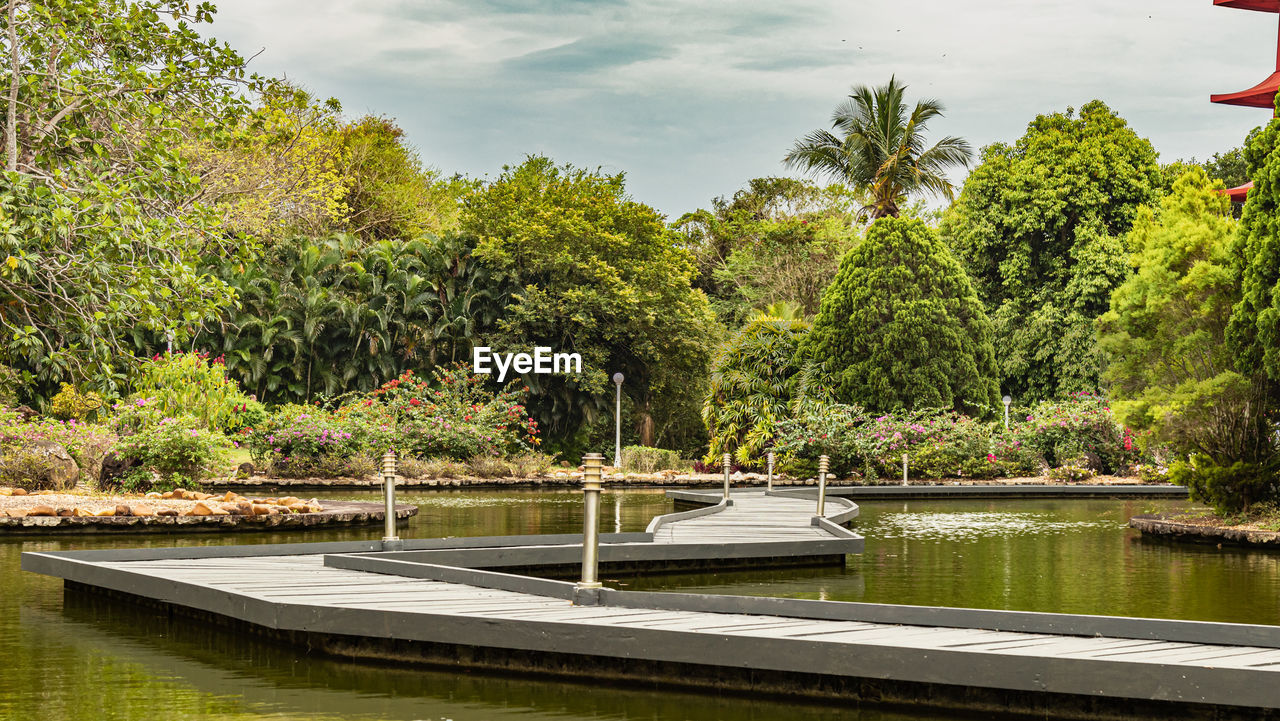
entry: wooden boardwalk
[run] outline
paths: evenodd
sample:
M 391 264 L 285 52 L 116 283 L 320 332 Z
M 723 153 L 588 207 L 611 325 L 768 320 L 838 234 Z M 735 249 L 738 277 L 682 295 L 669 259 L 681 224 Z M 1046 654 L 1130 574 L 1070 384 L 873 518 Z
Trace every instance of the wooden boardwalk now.
M 105 589 L 247 625 L 320 651 L 373 658 L 405 658 L 412 643 L 423 661 L 522 670 L 588 669 L 593 678 L 641 678 L 733 689 L 865 698 L 953 706 L 983 704 L 1030 710 L 1068 709 L 1077 717 L 1111 714 L 1169 716 L 1189 710 L 1228 707 L 1236 715 L 1280 708 L 1280 627 L 759 598 L 605 590 L 576 606 L 574 584 L 487 570 L 515 565 L 559 564 L 577 547 L 558 536 L 410 541 L 403 552 L 377 552 L 376 543 L 75 552 L 23 554 L 23 568 L 64 578 L 79 588 Z M 855 543 L 812 518 L 811 500 L 746 491 L 733 496 L 735 503 L 657 519 L 649 534 L 614 534 L 600 555 L 659 560 L 693 553 L 712 558 L 749 546 L 763 559 L 811 545 L 820 556 Z M 827 507 L 836 520 L 857 511 L 848 502 Z

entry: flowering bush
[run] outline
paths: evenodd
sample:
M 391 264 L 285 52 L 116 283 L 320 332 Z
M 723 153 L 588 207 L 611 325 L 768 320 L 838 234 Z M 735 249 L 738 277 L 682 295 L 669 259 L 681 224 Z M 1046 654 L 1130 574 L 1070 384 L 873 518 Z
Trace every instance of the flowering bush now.
M 785 463 L 803 463 L 803 472 L 810 473 L 813 460 L 824 454 L 830 457 L 832 471 L 838 475 L 857 473 L 869 478 L 900 478 L 903 453 L 907 455 L 910 476 L 922 478 L 992 478 L 1035 474 L 1052 467 L 1093 465 L 1103 472 L 1125 472 L 1143 455 L 1132 433 L 1117 425 L 1105 401 L 1095 396 L 1080 393 L 1065 401 L 1040 403 L 1022 421 L 1004 430 L 1002 423 L 989 423 L 949 411 L 921 411 L 872 416 L 859 407 L 840 405 L 823 406 L 779 424 L 777 449 Z
M 1096 470 L 1107 473 L 1126 472 L 1137 462 L 1141 454 L 1135 446 L 1135 438 L 1132 432 L 1118 424 L 1105 398 L 1089 393 L 1077 393 L 1062 401 L 1048 401 L 1037 404 L 1013 428 L 1021 440 L 1041 453 L 1051 467 L 1068 466 L 1092 466 Z
M 102 397 L 96 392 L 83 393 L 70 384 L 62 383 L 60 391 L 51 399 L 49 411 L 56 419 L 82 421 L 97 414 L 104 404 Z
M 237 438 L 247 443 L 255 464 L 268 469 L 274 475 L 289 477 L 327 477 L 364 475 L 375 470 L 370 457 L 389 445 L 390 426 L 367 417 L 338 414 L 314 407 L 299 405 L 286 405 L 255 426 L 244 430 Z
M 166 416 L 189 414 L 211 429 L 232 433 L 265 419 L 265 410 L 259 403 L 243 393 L 236 381 L 228 378 L 222 357 L 210 359 L 207 353 L 188 353 L 178 352 L 155 356 L 142 364 L 135 380 L 136 397 L 150 398 Z
M 0 409 L 0 480 L 7 484 L 33 489 L 46 487 L 48 477 L 47 456 L 29 452 L 37 443 L 46 442 L 61 445 L 76 462 L 80 470 L 79 483 L 95 479 L 103 457 L 115 441 L 115 434 L 106 426 L 73 420 L 63 421 L 47 418 L 38 418 L 23 422 L 16 411 Z
M 192 414 L 169 415 L 164 407 L 154 397 L 136 397 L 114 405 L 113 425 L 119 438 L 114 449 L 121 459 L 134 461 L 148 482 L 154 474 L 165 480 L 197 481 L 208 476 L 226 459 L 231 443 L 220 431 L 208 428 L 204 421 Z M 133 477 L 130 484 L 136 490 L 142 490 L 150 484 Z
M 540 443 L 537 424 L 529 415 L 521 400 L 527 389 L 493 391 L 486 387 L 486 377 L 472 374 L 467 366 L 461 365 L 450 369 L 437 369 L 433 375 L 434 383 L 420 380 L 410 371 L 367 394 L 349 400 L 339 409 L 338 414 L 370 424 L 386 425 L 393 430 L 391 443 L 403 453 L 421 458 L 445 458 L 467 460 L 479 456 L 510 456 L 533 451 Z

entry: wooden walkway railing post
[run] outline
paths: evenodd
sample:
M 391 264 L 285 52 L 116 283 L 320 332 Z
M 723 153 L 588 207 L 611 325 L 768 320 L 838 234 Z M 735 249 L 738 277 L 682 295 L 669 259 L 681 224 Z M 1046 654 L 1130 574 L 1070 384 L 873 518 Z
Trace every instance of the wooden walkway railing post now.
M 597 594 L 590 592 L 603 587 L 598 578 L 599 550 L 599 508 L 601 488 L 601 471 L 603 456 L 597 453 L 588 453 L 583 459 L 584 475 L 584 525 L 581 581 L 576 585 L 576 589 L 590 591 L 585 594 L 575 594 L 575 604 L 583 605 L 594 604 Z

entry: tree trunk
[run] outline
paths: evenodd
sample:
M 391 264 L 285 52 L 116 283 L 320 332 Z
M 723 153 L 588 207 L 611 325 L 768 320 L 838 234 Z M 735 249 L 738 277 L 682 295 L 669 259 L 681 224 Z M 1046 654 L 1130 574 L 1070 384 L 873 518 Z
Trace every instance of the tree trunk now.
M 654 439 L 654 423 L 650 409 L 649 401 L 645 401 L 640 408 L 639 419 L 637 425 L 640 445 L 647 447 L 653 447 Z
M 6 170 L 10 172 L 17 172 L 17 124 L 16 114 L 20 76 L 20 62 L 16 26 L 16 7 L 19 0 L 9 0 L 7 5 L 8 25 L 8 37 L 10 53 L 10 70 L 11 74 L 6 115 L 5 136 Z

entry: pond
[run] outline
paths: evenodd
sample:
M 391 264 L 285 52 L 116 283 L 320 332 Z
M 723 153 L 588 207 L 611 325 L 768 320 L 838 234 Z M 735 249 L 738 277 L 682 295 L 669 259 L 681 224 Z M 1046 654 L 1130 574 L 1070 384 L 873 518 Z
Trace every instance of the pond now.
M 951 718 L 931 711 L 924 714 L 678 692 L 646 686 L 600 689 L 569 682 L 310 659 L 295 650 L 232 634 L 196 621 L 168 624 L 149 611 L 115 607 L 107 614 L 64 597 L 60 581 L 19 571 L 21 551 L 127 546 L 158 546 L 369 539 L 382 535 L 377 526 L 283 534 L 109 536 L 0 542 L 0 719 L 144 719 L 235 720 L 424 719 L 474 721 L 498 719 L 825 719 L 833 717 L 877 721 Z M 1131 515 L 1180 506 L 1175 501 L 1039 500 L 864 502 L 857 527 L 867 538 L 865 555 L 851 556 L 845 569 L 809 569 L 615 578 L 609 584 L 627 588 L 1176 618 L 1280 624 L 1280 553 L 1207 546 L 1175 546 L 1141 539 L 1125 525 Z M 580 493 L 503 491 L 414 493 L 401 498 L 422 508 L 401 535 L 411 537 L 579 532 Z M 605 492 L 602 531 L 642 530 L 652 516 L 672 508 L 661 491 Z M 329 497 L 373 500 L 372 495 L 336 494 Z

